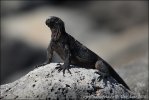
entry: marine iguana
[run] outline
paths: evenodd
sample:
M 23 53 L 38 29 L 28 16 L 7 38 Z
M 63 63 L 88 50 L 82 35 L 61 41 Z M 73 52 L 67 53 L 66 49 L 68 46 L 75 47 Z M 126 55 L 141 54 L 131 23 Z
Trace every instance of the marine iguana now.
M 58 64 L 56 68 L 59 72 L 62 71 L 64 75 L 65 73 L 66 68 L 70 74 L 71 73 L 69 69 L 72 67 L 69 65 L 76 65 L 81 66 L 87 68 L 93 69 L 97 69 L 99 71 L 95 72 L 104 78 L 110 76 L 111 76 L 117 81 L 121 84 L 125 86 L 128 90 L 129 88 L 125 82 L 123 80 L 109 64 L 96 54 L 90 50 L 85 46 L 78 41 L 70 35 L 67 32 L 66 34 L 65 27 L 64 23 L 60 18 L 53 16 L 45 21 L 46 25 L 50 28 L 52 33 L 51 36 L 51 40 L 49 45 L 47 49 L 47 58 L 48 58 L 46 63 L 42 64 L 43 65 L 48 64 L 50 63 L 52 59 L 53 51 L 54 51 L 61 57 L 64 62 L 64 65 Z

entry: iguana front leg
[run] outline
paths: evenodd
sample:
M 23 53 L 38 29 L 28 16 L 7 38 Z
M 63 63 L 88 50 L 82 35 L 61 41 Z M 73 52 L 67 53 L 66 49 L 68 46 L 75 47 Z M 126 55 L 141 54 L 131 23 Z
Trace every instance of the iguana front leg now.
M 70 69 L 69 71 L 70 67 L 70 63 L 71 53 L 67 44 L 66 46 L 65 44 L 64 49 L 65 57 L 64 64 L 63 65 L 59 64 L 56 64 L 59 66 L 55 68 L 60 72 L 62 69 L 63 71 L 63 76 L 65 73 L 66 68 L 71 75 Z
M 47 55 L 46 62 L 42 63 L 44 64 L 40 64 L 34 67 L 37 67 L 35 68 L 46 65 L 47 64 L 51 63 L 51 62 L 53 55 L 53 49 L 52 45 L 53 47 L 53 42 L 51 41 L 47 49 Z

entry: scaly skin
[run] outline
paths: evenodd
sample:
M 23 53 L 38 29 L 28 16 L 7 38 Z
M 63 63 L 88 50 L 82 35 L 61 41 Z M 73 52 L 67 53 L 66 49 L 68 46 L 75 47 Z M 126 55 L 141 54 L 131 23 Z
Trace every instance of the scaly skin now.
M 83 45 L 75 39 L 70 35 L 67 32 L 66 34 L 64 23 L 60 18 L 54 16 L 49 19 L 46 20 L 46 25 L 50 28 L 52 32 L 51 37 L 51 41 L 48 47 L 47 51 L 47 55 L 48 61 L 44 64 L 46 64 L 50 63 L 52 58 L 53 52 L 54 51 L 61 57 L 64 62 L 64 64 L 63 65 L 59 64 L 57 65 L 59 66 L 55 68 L 60 72 L 62 70 L 64 75 L 65 73 L 66 68 L 70 74 L 71 73 L 69 69 L 70 69 L 70 65 L 75 65 L 85 67 L 85 68 L 96 69 L 98 70 L 97 74 L 100 74 L 101 77 L 99 79 L 103 78 L 107 78 L 108 76 L 112 76 L 116 81 L 123 85 L 128 89 L 130 89 L 129 88 L 123 80 L 114 70 L 110 65 L 96 54 Z

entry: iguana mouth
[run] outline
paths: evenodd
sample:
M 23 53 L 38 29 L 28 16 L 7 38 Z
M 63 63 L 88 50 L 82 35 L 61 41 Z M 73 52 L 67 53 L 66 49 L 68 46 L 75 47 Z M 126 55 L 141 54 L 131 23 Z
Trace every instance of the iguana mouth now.
M 53 28 L 55 29 L 51 29 L 52 33 L 52 37 L 54 40 L 58 40 L 60 35 L 60 31 L 61 30 L 57 29 Z

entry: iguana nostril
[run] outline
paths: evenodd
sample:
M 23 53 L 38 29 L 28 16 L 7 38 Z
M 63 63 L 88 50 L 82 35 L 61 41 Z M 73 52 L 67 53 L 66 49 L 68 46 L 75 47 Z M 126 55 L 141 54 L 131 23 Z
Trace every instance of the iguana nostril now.
M 45 21 L 46 25 L 49 25 L 50 21 L 50 19 L 46 19 L 46 23 Z

